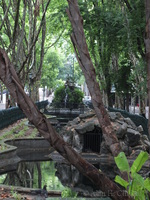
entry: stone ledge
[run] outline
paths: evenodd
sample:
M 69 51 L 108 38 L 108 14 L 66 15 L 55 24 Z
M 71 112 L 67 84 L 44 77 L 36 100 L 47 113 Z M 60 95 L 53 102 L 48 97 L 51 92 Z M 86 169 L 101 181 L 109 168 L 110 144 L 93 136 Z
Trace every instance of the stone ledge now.
M 0 152 L 0 174 L 4 173 L 8 171 L 15 170 L 17 166 L 18 163 L 22 161 L 38 161 L 49 160 L 49 158 L 47 155 L 54 151 L 53 149 L 50 145 L 48 141 L 43 138 L 38 138 L 40 137 L 36 138 L 30 139 L 28 137 L 26 140 L 26 138 L 10 140 L 5 140 L 1 142 L 1 144 L 6 146 L 6 149 Z

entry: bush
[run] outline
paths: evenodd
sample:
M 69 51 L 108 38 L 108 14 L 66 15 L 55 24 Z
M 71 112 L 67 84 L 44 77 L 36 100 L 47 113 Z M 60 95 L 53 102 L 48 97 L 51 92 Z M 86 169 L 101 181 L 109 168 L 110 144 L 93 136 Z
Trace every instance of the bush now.
M 62 86 L 61 86 L 55 90 L 53 102 L 52 104 L 53 106 L 58 108 L 59 107 L 73 108 L 77 108 L 82 102 L 83 96 L 83 92 L 77 88 L 73 88 Z
M 78 194 L 70 189 L 71 188 L 65 188 L 61 193 L 61 197 L 64 198 L 70 197 L 71 198 L 76 198 Z

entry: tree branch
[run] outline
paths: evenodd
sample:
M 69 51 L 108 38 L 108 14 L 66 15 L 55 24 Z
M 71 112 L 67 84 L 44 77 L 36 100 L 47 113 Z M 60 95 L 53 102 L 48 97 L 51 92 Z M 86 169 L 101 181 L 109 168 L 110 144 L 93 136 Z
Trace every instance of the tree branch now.
M 42 16 L 41 22 L 36 35 L 32 44 L 28 52 L 28 54 L 27 54 L 25 59 L 19 71 L 19 75 L 20 73 L 24 67 L 24 66 L 26 63 L 30 54 L 31 54 L 32 50 L 36 43 L 38 39 L 39 34 L 41 30 L 44 18 L 48 7 L 51 0 L 48 0 L 47 4 L 46 5 L 45 9 Z
M 0 29 L 1 30 L 3 26 L 5 21 L 8 14 L 9 9 L 11 4 L 11 0 L 9 0 L 9 4 L 5 12 L 5 14 L 1 24 Z
M 13 34 L 13 46 L 15 46 L 16 36 L 17 31 L 18 33 L 17 29 L 19 18 L 19 12 L 20 4 L 20 0 L 18 0 L 17 6 L 17 10 L 15 18 L 15 22 Z
M 67 13 L 71 22 L 73 30 L 72 36 L 71 36 L 76 54 L 82 70 L 85 77 L 86 81 L 90 94 L 92 98 L 92 103 L 94 107 L 95 111 L 96 114 L 102 129 L 103 135 L 107 144 L 111 151 L 114 156 L 118 155 L 118 154 L 121 150 L 121 149 L 120 145 L 113 128 L 112 126 L 107 112 L 102 101 L 102 98 L 98 82 L 96 80 L 96 75 L 94 67 L 89 54 L 88 48 L 85 37 L 83 27 L 83 20 L 80 14 L 80 11 L 78 5 L 77 0 L 68 0 L 69 8 L 68 10 L 67 8 Z

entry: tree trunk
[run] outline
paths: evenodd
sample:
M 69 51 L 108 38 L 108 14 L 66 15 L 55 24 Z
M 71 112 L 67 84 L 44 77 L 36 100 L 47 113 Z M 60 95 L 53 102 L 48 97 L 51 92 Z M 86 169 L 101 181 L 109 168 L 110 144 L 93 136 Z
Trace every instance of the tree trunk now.
M 32 124 L 36 125 L 35 126 L 39 131 L 42 136 L 49 141 L 50 145 L 56 150 L 66 159 L 73 165 L 84 175 L 90 179 L 96 186 L 106 194 L 106 196 L 110 196 L 113 199 L 118 200 L 122 199 L 123 200 L 131 199 L 124 190 L 121 189 L 102 172 L 101 172 L 92 165 L 85 160 L 68 144 L 62 139 L 62 137 L 57 134 L 55 130 L 51 125 L 49 121 L 37 108 L 30 97 L 26 95 L 19 79 L 15 71 L 13 66 L 10 62 L 8 57 L 5 51 L 0 48 L 0 78 L 9 90 L 11 95 L 15 99 L 19 106 Z
M 140 94 L 139 105 L 140 105 L 139 110 L 139 114 L 144 117 L 146 117 L 146 111 L 145 98 L 143 100 L 143 98 Z
M 40 163 L 39 161 L 36 165 L 37 166 L 38 176 L 38 188 L 42 188 L 42 176 Z
M 71 24 L 72 24 L 73 32 L 71 36 L 72 43 L 73 43 L 77 58 L 81 68 L 85 77 L 88 88 L 92 99 L 92 103 L 102 129 L 103 135 L 107 144 L 111 151 L 114 156 L 117 156 L 121 149 L 120 145 L 112 126 L 107 112 L 102 101 L 102 98 L 99 85 L 97 81 L 96 80 L 96 75 L 95 70 L 90 57 L 85 37 L 83 27 L 83 20 L 80 14 L 80 11 L 78 5 L 77 0 L 67 0 L 69 5 L 69 9 L 67 9 L 67 13 L 69 17 Z
M 126 111 L 130 112 L 129 111 L 129 106 L 130 102 L 129 104 L 130 98 L 129 91 L 126 95 Z
M 148 123 L 149 137 L 150 139 L 150 2 L 149 0 L 145 0 L 145 4 L 146 16 L 146 37 L 145 42 L 146 52 L 147 68 L 147 82 L 148 92 L 149 108 L 149 114 L 148 119 L 149 119 Z

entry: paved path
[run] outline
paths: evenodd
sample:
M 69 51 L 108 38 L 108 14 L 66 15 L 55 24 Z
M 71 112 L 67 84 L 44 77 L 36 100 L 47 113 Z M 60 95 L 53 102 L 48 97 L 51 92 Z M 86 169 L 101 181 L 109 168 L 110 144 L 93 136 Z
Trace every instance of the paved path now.
M 5 104 L 1 103 L 0 104 L 0 110 L 5 109 Z

